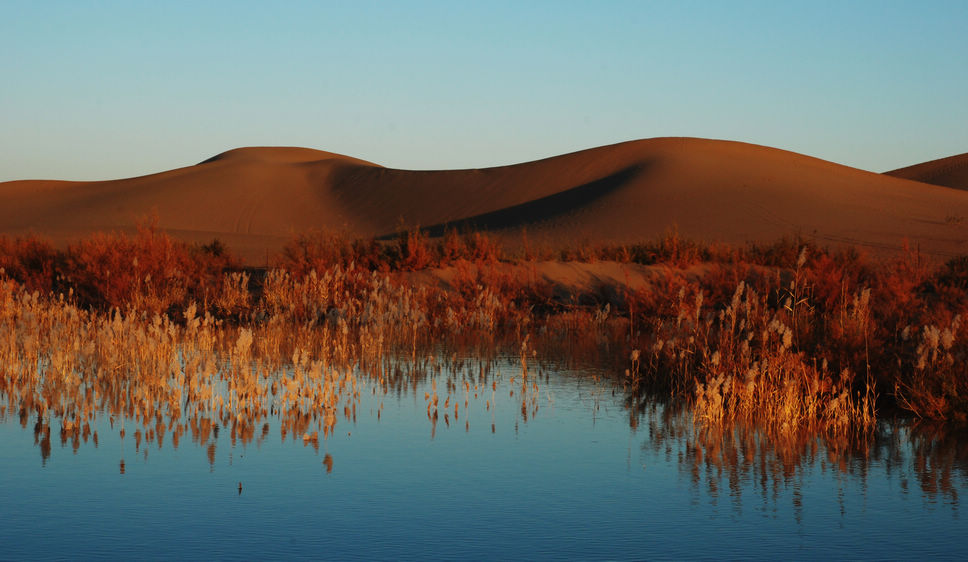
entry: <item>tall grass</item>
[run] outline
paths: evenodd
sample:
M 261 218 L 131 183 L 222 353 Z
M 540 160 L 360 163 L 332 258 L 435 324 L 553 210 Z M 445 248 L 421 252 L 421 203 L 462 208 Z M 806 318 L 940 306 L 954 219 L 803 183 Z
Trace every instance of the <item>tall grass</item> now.
M 349 409 L 365 380 L 382 387 L 402 384 L 405 377 L 438 367 L 449 349 L 469 346 L 485 357 L 501 346 L 555 355 L 564 362 L 584 352 L 605 358 L 630 393 L 661 392 L 687 402 L 702 428 L 754 422 L 775 435 L 804 431 L 841 436 L 868 433 L 879 415 L 896 413 L 965 424 L 968 410 L 968 346 L 961 320 L 968 311 L 968 266 L 963 258 L 932 268 L 914 252 L 889 260 L 873 260 L 853 251 L 831 251 L 795 240 L 744 248 L 713 247 L 681 240 L 673 232 L 658 242 L 620 248 L 579 248 L 573 255 L 585 260 L 614 259 L 652 271 L 648 287 L 616 287 L 621 299 L 577 299 L 554 293 L 484 233 L 455 233 L 434 240 L 415 230 L 389 241 L 350 241 L 335 235 L 309 234 L 295 238 L 271 270 L 244 269 L 219 245 L 189 246 L 147 226 L 136 235 L 97 235 L 60 250 L 35 239 L 0 239 L 0 389 L 10 410 L 36 419 L 41 428 L 59 418 L 64 436 L 80 438 L 92 413 L 101 410 L 118 419 L 137 417 L 145 424 L 140 438 L 159 440 L 162 419 L 217 420 L 241 435 L 252 436 L 269 411 L 284 412 L 286 434 L 310 436 L 331 431 L 341 405 Z M 446 268 L 451 282 L 439 285 L 421 271 Z

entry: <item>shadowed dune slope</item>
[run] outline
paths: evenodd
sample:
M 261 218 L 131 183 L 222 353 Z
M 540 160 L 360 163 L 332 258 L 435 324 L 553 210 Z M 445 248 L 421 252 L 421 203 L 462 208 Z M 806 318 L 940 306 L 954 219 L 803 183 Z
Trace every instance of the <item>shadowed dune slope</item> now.
M 786 151 L 736 142 L 685 138 L 663 138 L 627 142 L 516 165 L 472 170 L 414 171 L 390 169 L 332 153 L 300 148 L 248 148 L 229 151 L 194 166 L 136 178 L 99 182 L 18 181 L 0 184 L 0 232 L 10 234 L 37 233 L 62 244 L 96 230 L 130 231 L 147 216 L 154 215 L 160 227 L 188 241 L 207 242 L 217 237 L 251 263 L 262 263 L 294 233 L 317 228 L 362 237 L 389 236 L 403 227 L 421 226 L 436 235 L 449 227 L 489 229 L 510 244 L 520 243 L 524 232 L 531 243 L 555 247 L 578 243 L 632 243 L 658 237 L 675 226 L 682 236 L 714 242 L 772 242 L 784 236 L 800 235 L 825 244 L 854 244 L 887 252 L 899 249 L 907 242 L 926 253 L 944 257 L 968 252 L 968 192 L 854 169 Z
M 922 163 L 887 172 L 884 173 L 890 176 L 923 182 L 936 185 L 968 190 L 968 153 Z

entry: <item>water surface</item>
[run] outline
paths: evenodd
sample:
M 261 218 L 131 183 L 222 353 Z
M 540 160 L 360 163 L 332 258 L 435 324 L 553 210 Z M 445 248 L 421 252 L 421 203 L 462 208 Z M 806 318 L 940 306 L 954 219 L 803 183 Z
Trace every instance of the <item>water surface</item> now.
M 307 440 L 289 430 L 283 439 L 279 419 L 272 416 L 250 436 L 234 435 L 226 423 L 204 433 L 182 435 L 176 448 L 170 428 L 160 440 L 135 442 L 133 420 L 126 420 L 126 437 L 120 438 L 121 419 L 99 416 L 88 439 L 62 439 L 53 422 L 48 452 L 31 416 L 25 425 L 9 406 L 0 425 L 0 559 L 95 558 L 581 559 L 784 558 L 965 558 L 968 553 L 960 501 L 968 489 L 968 440 L 950 433 L 886 424 L 869 440 L 846 447 L 819 438 L 772 441 L 753 428 L 735 428 L 727 433 L 695 431 L 687 413 L 649 401 L 630 410 L 627 396 L 605 373 L 559 369 L 531 373 L 524 385 L 520 365 L 508 360 L 482 375 L 477 366 L 408 379 L 394 387 L 365 382 L 354 410 L 341 411 L 329 435 Z M 436 420 L 428 411 L 427 397 L 436 389 L 439 395 Z

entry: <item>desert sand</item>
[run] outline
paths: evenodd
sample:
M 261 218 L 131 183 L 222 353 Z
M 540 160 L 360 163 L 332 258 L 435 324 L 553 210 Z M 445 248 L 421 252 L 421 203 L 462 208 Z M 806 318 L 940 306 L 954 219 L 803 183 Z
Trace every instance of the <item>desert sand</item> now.
M 133 231 L 152 216 L 160 228 L 185 241 L 207 243 L 217 238 L 252 265 L 262 265 L 296 233 L 319 229 L 352 237 L 385 237 L 416 225 L 438 235 L 448 227 L 487 229 L 508 245 L 521 244 L 525 234 L 530 244 L 556 247 L 573 244 L 631 243 L 653 239 L 675 227 L 683 238 L 726 243 L 773 242 L 785 236 L 801 236 L 824 245 L 856 245 L 874 253 L 891 253 L 908 246 L 939 259 L 968 253 L 968 154 L 877 174 L 782 150 L 738 142 L 689 138 L 659 138 L 626 142 L 515 165 L 481 169 L 429 171 L 391 169 L 346 156 L 304 148 L 262 147 L 233 149 L 192 166 L 135 178 L 89 182 L 31 180 L 0 183 L 0 235 L 41 235 L 62 246 L 94 231 Z
M 894 170 L 884 173 L 890 176 L 932 184 L 960 189 L 968 190 L 968 154 L 960 154 Z

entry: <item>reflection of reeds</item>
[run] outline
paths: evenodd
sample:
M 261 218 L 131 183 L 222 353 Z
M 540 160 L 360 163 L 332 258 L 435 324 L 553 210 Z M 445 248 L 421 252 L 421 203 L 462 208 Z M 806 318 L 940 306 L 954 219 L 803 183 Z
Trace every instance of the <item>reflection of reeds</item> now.
M 956 505 L 959 498 L 958 490 L 968 484 L 968 447 L 963 434 L 939 426 L 913 423 L 889 425 L 881 424 L 871 432 L 851 435 L 820 433 L 804 429 L 777 435 L 761 424 L 740 421 L 727 425 L 698 425 L 688 408 L 651 405 L 638 413 L 649 427 L 649 439 L 642 444 L 644 449 L 666 455 L 677 452 L 680 468 L 697 487 L 702 486 L 712 502 L 727 498 L 738 507 L 742 502 L 744 493 L 754 493 L 764 501 L 777 502 L 782 493 L 790 493 L 794 516 L 799 520 L 804 511 L 804 499 L 799 492 L 820 471 L 851 476 L 862 481 L 867 480 L 873 461 L 886 466 L 890 473 L 897 476 L 903 491 L 907 492 L 908 479 L 919 486 L 919 493 L 930 499 L 946 499 Z

